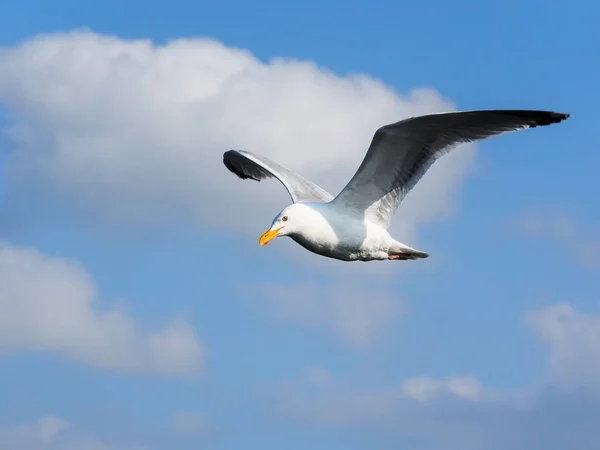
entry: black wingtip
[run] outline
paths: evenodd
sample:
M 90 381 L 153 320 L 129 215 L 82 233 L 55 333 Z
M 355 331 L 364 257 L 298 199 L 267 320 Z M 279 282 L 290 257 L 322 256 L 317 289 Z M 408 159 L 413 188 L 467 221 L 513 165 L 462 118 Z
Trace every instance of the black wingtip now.
M 239 152 L 237 150 L 231 149 L 223 153 L 223 160 L 224 162 L 232 160 L 239 156 Z
M 545 114 L 541 115 L 538 121 L 537 120 L 535 126 L 544 126 L 562 122 L 570 117 L 572 115 L 569 113 L 547 112 Z
M 502 114 L 507 114 L 525 119 L 530 128 L 541 127 L 565 121 L 572 115 L 568 113 L 562 113 L 551 111 L 525 110 L 509 110 L 507 111 L 498 111 Z
M 239 153 L 235 150 L 231 149 L 223 153 L 223 163 L 228 170 L 236 175 L 242 179 L 247 179 L 248 176 L 236 168 L 235 162 L 239 157 Z
M 236 150 L 231 149 L 223 153 L 223 163 L 228 170 L 238 176 L 241 180 L 251 179 L 255 181 L 260 181 L 260 179 L 255 176 L 247 170 L 244 169 L 243 162 L 246 159 Z
M 528 127 L 533 128 L 541 126 L 546 126 L 559 123 L 569 118 L 572 114 L 551 111 L 537 110 L 488 110 L 493 113 L 497 114 L 515 117 L 524 121 Z

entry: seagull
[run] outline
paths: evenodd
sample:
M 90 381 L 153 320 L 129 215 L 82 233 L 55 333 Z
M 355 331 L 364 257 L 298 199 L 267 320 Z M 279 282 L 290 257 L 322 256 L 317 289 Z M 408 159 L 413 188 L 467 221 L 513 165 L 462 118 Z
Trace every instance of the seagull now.
M 381 127 L 376 130 L 364 159 L 349 182 L 335 197 L 314 183 L 266 158 L 248 151 L 230 150 L 223 153 L 223 162 L 227 169 L 242 179 L 263 180 L 267 178 L 277 178 L 288 192 L 293 203 L 282 210 L 273 220 L 270 227 L 258 240 L 262 247 L 277 237 L 287 236 L 309 251 L 322 256 L 343 261 L 412 260 L 427 258 L 429 254 L 406 245 L 393 238 L 388 231 L 398 205 L 437 159 L 462 143 L 478 141 L 505 133 L 558 123 L 570 118 L 570 114 L 535 110 L 475 110 L 437 113 L 407 118 Z

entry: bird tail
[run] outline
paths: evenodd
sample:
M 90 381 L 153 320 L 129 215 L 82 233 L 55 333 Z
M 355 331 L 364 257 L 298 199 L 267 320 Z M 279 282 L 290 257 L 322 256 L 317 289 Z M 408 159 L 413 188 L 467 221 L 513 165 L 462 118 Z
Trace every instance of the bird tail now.
M 416 259 L 421 259 L 428 258 L 430 255 L 426 252 L 421 251 L 419 250 L 413 249 L 410 254 Z
M 411 259 L 411 260 L 428 258 L 430 255 L 427 253 L 408 246 L 400 243 L 398 243 L 394 248 L 390 250 L 390 256 L 395 255 L 401 255 L 404 257 L 401 259 Z

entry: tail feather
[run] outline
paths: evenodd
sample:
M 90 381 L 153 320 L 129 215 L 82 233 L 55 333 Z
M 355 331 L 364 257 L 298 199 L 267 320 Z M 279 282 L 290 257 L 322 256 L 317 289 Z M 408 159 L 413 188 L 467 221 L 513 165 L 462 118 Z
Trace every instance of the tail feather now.
M 406 255 L 407 259 L 411 259 L 411 260 L 428 258 L 430 255 L 427 253 L 399 243 L 394 248 L 390 250 L 390 255 L 397 254 Z
M 422 251 L 416 250 L 410 250 L 412 251 L 408 252 L 410 255 L 414 257 L 414 259 L 421 259 L 428 258 L 430 255 L 427 253 Z

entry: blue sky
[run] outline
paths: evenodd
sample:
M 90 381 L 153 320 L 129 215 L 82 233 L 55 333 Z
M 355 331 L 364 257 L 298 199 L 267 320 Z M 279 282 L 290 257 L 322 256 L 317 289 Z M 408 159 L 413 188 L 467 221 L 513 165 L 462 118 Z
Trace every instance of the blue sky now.
M 594 205 L 600 184 L 594 174 L 600 162 L 593 133 L 598 120 L 596 79 L 598 43 L 593 3 L 551 2 L 358 2 L 248 3 L 107 1 L 93 5 L 70 1 L 5 1 L 0 4 L 0 233 L 0 448 L 39 449 L 301 449 L 393 448 L 451 450 L 598 448 L 600 437 L 593 419 L 600 409 L 600 263 L 600 215 Z M 283 238 L 262 249 L 257 239 L 289 200 L 281 185 L 238 180 L 221 165 L 222 152 L 234 147 L 264 153 L 336 193 L 357 167 L 377 126 L 409 116 L 438 110 L 495 108 L 549 109 L 573 114 L 567 122 L 461 147 L 435 164 L 399 210 L 391 230 L 409 244 L 432 254 L 427 261 L 361 264 L 324 261 Z

